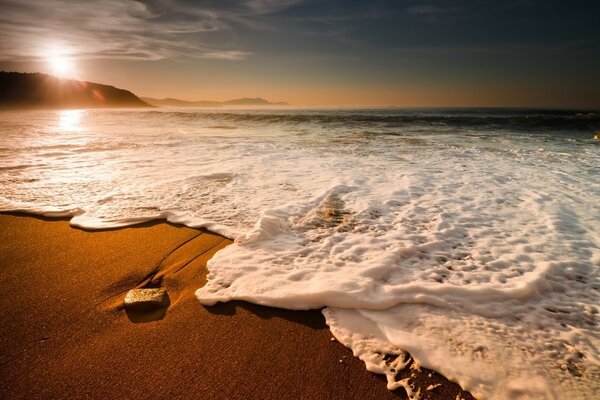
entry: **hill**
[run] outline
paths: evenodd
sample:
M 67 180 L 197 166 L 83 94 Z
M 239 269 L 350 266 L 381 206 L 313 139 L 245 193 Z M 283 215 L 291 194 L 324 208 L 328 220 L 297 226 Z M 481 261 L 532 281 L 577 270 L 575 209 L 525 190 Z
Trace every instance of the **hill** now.
M 142 100 L 154 106 L 169 107 L 211 107 L 234 106 L 288 106 L 289 104 L 285 102 L 270 102 L 259 97 L 257 98 L 243 98 L 230 100 L 221 102 L 204 100 L 200 101 L 188 101 L 171 98 L 159 99 L 148 97 L 141 97 Z
M 151 106 L 129 91 L 111 86 L 84 81 L 69 79 L 61 79 L 50 75 L 38 73 L 29 73 L 7 72 L 1 71 L 0 76 L 0 108 L 86 108 L 109 107 L 147 107 Z

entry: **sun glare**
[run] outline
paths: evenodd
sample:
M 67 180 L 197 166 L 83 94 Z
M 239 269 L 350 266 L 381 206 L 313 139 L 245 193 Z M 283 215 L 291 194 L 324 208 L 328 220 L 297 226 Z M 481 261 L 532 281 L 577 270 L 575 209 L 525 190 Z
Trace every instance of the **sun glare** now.
M 59 112 L 58 117 L 58 128 L 64 131 L 73 132 L 82 131 L 81 121 L 84 111 L 75 109 L 77 110 L 64 110 Z
M 73 77 L 74 73 L 74 66 L 72 62 L 68 58 L 61 56 L 54 56 L 48 59 L 53 74 L 61 78 Z

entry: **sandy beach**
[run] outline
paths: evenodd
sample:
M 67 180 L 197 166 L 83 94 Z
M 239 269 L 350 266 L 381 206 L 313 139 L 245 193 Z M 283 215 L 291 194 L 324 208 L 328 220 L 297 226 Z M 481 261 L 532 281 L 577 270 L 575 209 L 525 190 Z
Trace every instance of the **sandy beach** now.
M 131 228 L 92 232 L 71 228 L 68 221 L 13 214 L 0 214 L 0 308 L 2 313 L 0 366 L 0 397 L 7 399 L 94 398 L 143 398 L 268 399 L 296 398 L 312 399 L 393 399 L 406 397 L 401 391 L 388 392 L 384 379 L 366 371 L 363 364 L 331 336 L 319 311 L 289 311 L 236 302 L 205 308 L 194 298 L 194 291 L 205 283 L 206 261 L 217 251 L 230 243 L 228 239 L 208 232 L 157 222 Z M 123 309 L 123 299 L 128 289 L 144 286 L 165 286 L 170 296 L 170 306 L 163 319 L 144 323 L 134 323 Z M 471 399 L 470 395 L 436 373 L 411 370 L 404 371 L 421 391 L 423 399 Z
M 596 400 L 600 389 L 600 99 L 598 20 L 600 2 L 503 1 L 499 2 L 243 0 L 231 1 L 0 0 L 0 399 L 229 399 Z

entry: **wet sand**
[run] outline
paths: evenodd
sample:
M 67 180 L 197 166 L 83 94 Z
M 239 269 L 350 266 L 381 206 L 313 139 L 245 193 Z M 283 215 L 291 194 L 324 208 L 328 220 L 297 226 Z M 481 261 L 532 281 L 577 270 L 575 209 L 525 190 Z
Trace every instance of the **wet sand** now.
M 1 399 L 109 399 L 116 398 L 165 399 L 169 398 L 240 399 L 405 399 L 404 391 L 388 392 L 383 378 L 367 372 L 362 362 L 340 343 L 333 341 L 320 311 L 288 311 L 239 302 L 203 307 L 194 296 L 194 291 L 205 283 L 207 259 L 231 241 L 215 234 L 161 222 L 149 223 L 131 228 L 92 232 L 71 228 L 67 221 L 16 214 L 0 214 L 0 389 Z M 143 287 L 166 287 L 171 304 L 163 319 L 141 323 L 139 316 L 126 314 L 122 301 L 129 289 Z M 402 371 L 421 389 L 422 399 L 473 399 L 470 395 L 439 375 L 423 369 Z M 431 391 L 426 388 L 442 384 Z

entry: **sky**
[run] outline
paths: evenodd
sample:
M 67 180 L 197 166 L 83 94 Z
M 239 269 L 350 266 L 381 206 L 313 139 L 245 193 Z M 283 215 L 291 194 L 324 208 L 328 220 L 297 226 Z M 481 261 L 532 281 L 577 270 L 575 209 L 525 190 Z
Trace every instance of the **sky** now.
M 272 101 L 285 101 L 298 106 L 389 106 L 412 107 L 445 106 L 504 106 L 529 107 L 600 108 L 600 1 L 476 0 L 443 1 L 383 0 L 362 1 L 344 0 L 207 0 L 139 0 L 0 0 L 0 70 L 49 73 L 112 85 L 130 90 L 139 96 L 170 97 L 188 100 L 224 100 L 243 97 L 262 97 Z

